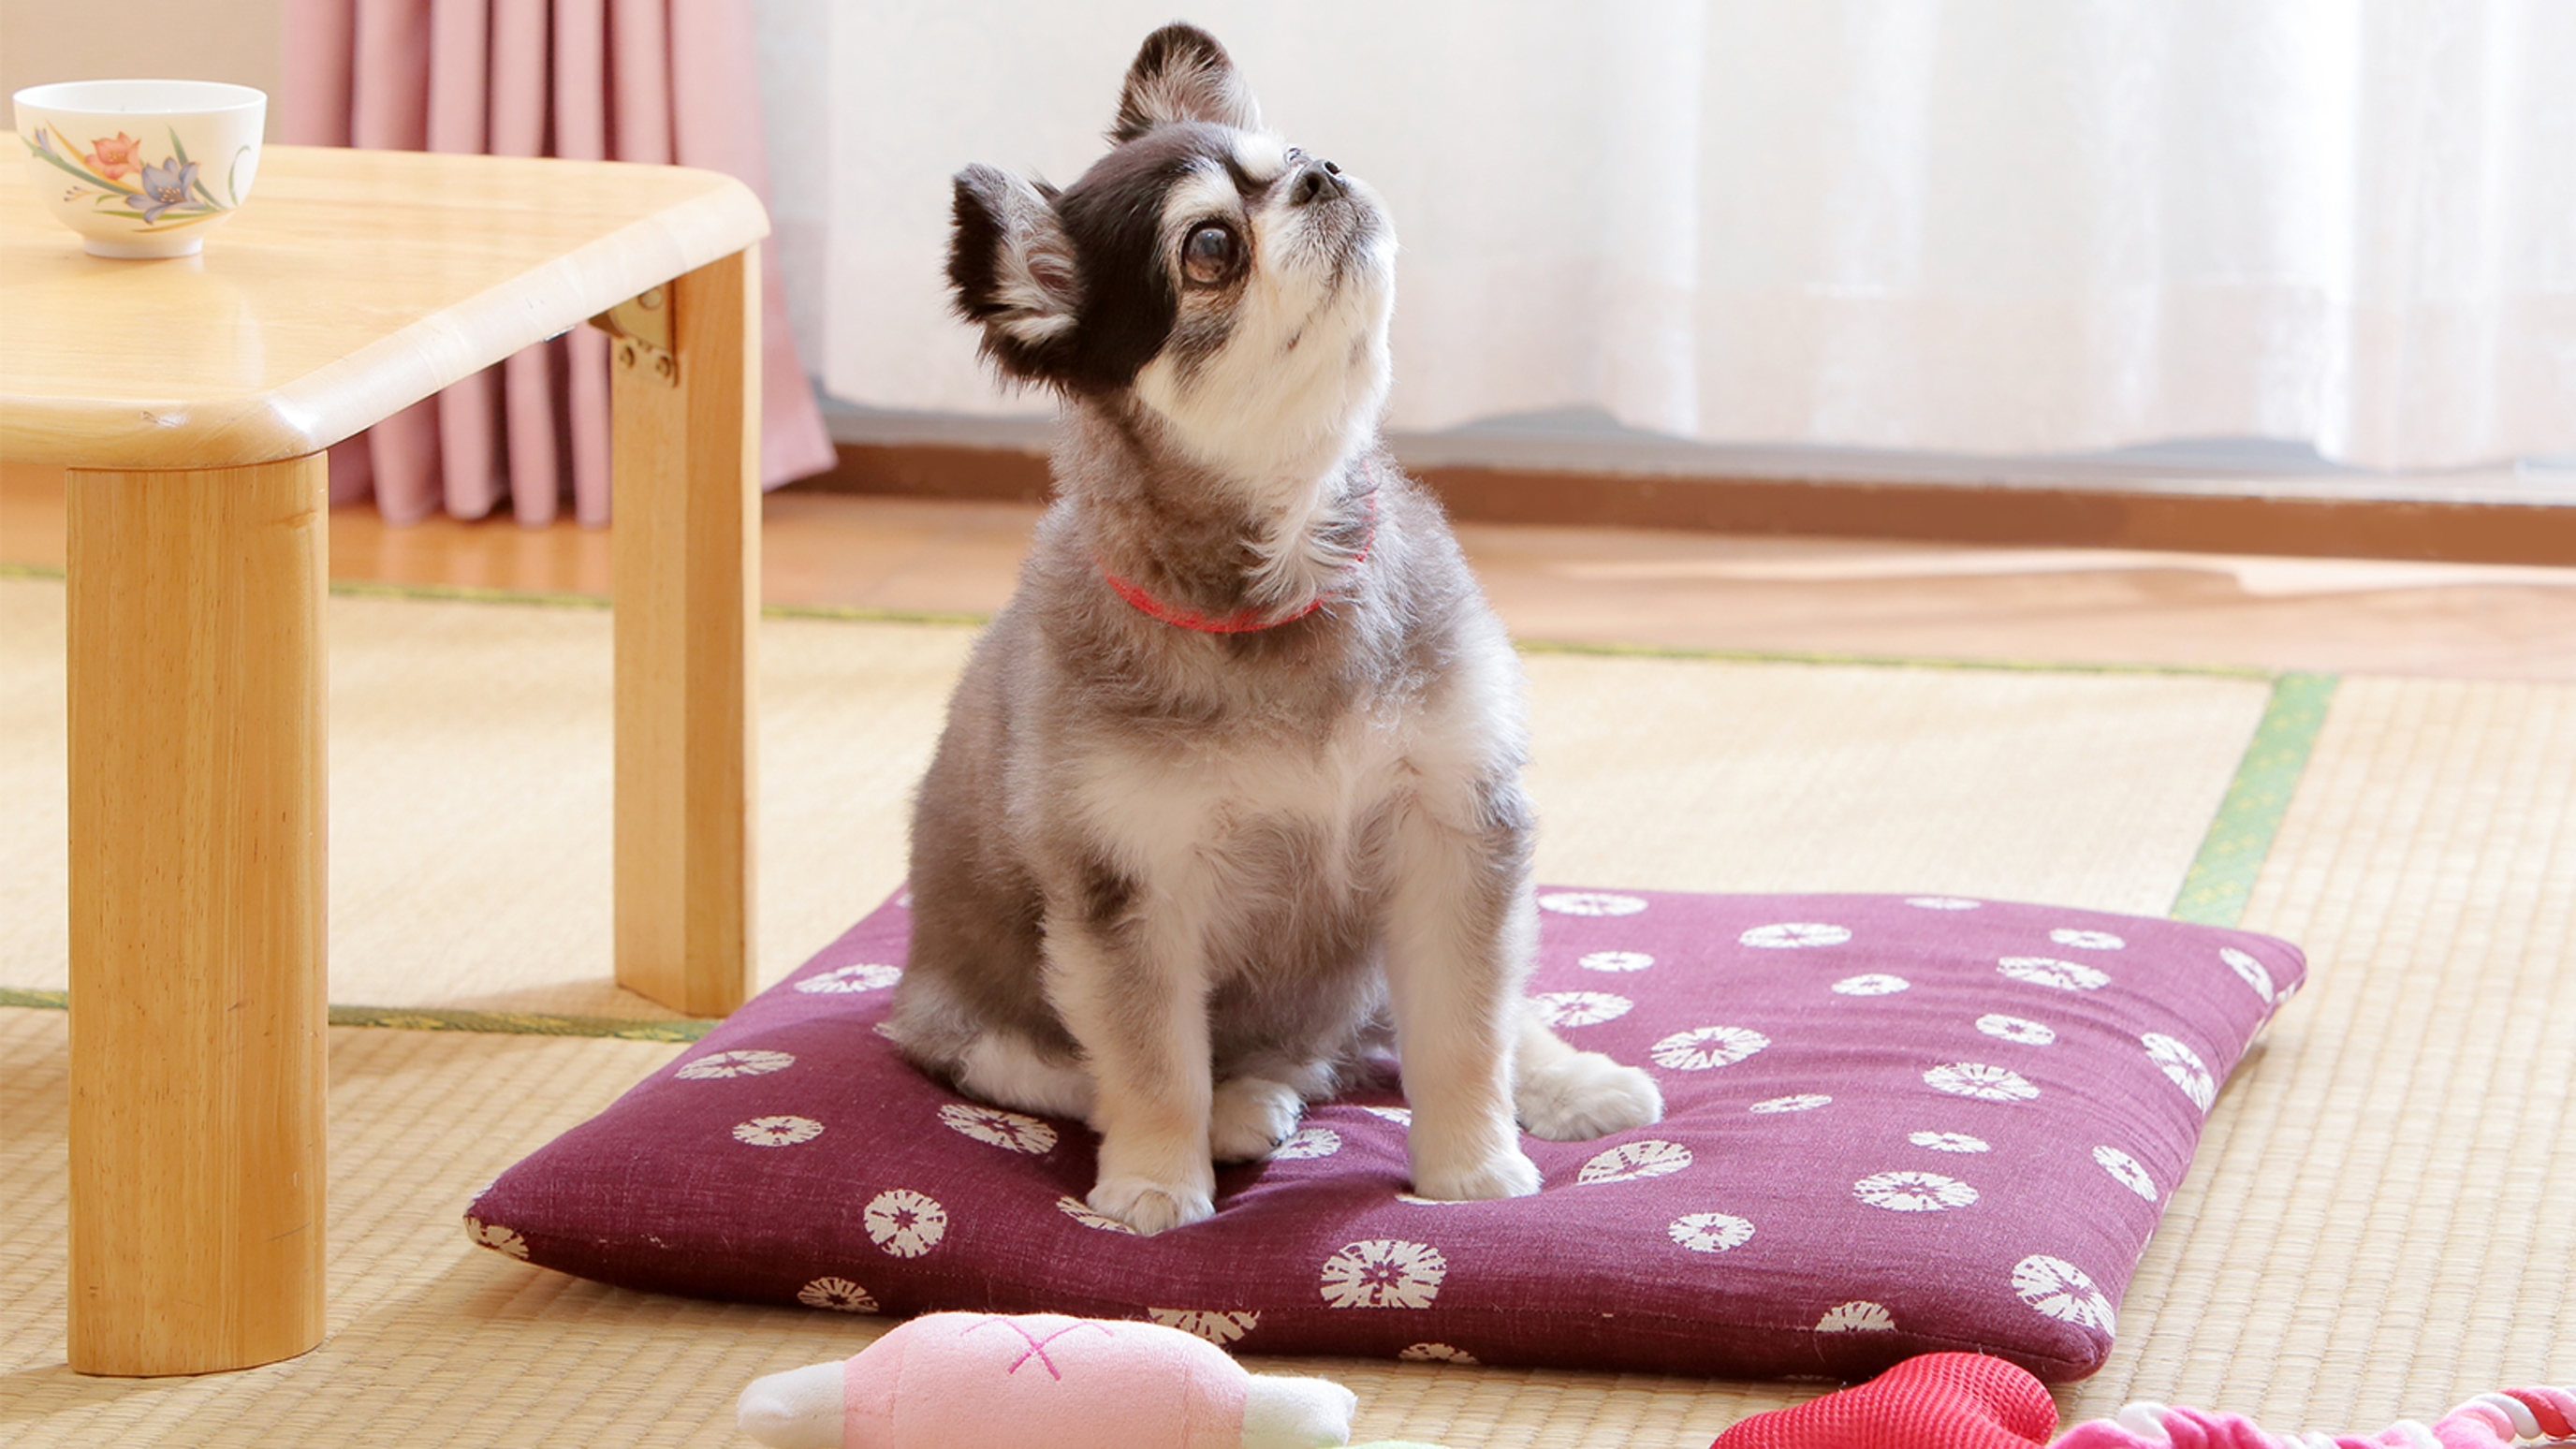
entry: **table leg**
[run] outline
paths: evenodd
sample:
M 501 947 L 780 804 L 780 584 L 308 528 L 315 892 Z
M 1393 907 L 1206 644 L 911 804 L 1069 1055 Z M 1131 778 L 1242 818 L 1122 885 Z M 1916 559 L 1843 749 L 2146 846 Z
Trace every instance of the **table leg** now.
M 117 1375 L 197 1374 L 271 1362 L 315 1347 L 324 1331 L 326 757 L 322 611 L 326 582 L 327 477 L 322 455 L 239 469 L 124 473 L 74 470 L 67 475 L 71 1054 L 69 1363 L 76 1372 Z
M 759 590 L 759 294 L 756 251 L 747 250 L 686 274 L 670 285 L 674 370 L 625 345 L 612 348 L 613 561 L 616 676 L 615 970 L 619 984 L 691 1016 L 727 1015 L 748 996 L 753 970 L 754 643 Z

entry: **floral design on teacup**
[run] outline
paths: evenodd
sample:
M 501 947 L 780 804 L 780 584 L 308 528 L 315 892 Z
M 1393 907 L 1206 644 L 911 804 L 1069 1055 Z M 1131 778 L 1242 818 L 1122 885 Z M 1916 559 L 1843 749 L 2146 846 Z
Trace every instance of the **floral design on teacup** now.
M 144 142 L 119 130 L 115 136 L 92 139 L 86 152 L 69 136 L 54 126 L 39 124 L 28 144 L 32 154 L 75 178 L 81 184 L 65 191 L 65 201 L 91 194 L 93 209 L 105 215 L 141 221 L 147 229 L 169 229 L 220 216 L 240 205 L 231 169 L 224 179 L 233 201 L 220 202 L 201 178 L 199 163 L 189 157 L 174 128 L 169 133 L 169 154 L 156 164 L 143 160 Z M 243 145 L 233 160 L 234 169 L 253 148 Z M 130 185 L 121 180 L 130 175 L 137 179 Z
M 137 154 L 142 142 L 120 131 L 112 138 L 99 138 L 92 141 L 93 151 L 81 159 L 101 176 L 113 181 L 137 170 L 143 165 Z

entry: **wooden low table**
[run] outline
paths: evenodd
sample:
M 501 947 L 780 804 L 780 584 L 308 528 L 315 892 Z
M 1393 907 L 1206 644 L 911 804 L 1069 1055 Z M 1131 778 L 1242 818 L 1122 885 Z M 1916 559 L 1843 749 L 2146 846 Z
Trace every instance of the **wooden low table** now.
M 153 1376 L 241 1368 L 305 1352 L 324 1334 L 326 447 L 509 354 L 603 313 L 613 322 L 617 975 L 620 983 L 692 1016 L 727 1013 L 745 997 L 751 972 L 752 643 L 758 582 L 758 200 L 731 177 L 670 167 L 270 146 L 250 201 L 190 259 L 127 262 L 90 258 L 22 182 L 0 182 L 0 457 L 67 466 L 70 802 L 70 1367 L 85 1373 Z

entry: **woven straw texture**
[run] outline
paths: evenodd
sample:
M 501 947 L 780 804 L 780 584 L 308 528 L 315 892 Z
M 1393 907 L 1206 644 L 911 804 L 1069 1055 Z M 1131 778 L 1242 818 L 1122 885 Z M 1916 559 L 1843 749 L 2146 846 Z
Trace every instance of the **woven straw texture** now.
M 1541 653 L 1528 658 L 1538 759 L 1530 781 L 1543 820 L 1538 877 L 1562 883 L 1705 890 L 1936 891 L 2147 913 L 2165 912 L 2267 700 L 2256 678 L 2040 671 L 1864 668 Z M 611 621 L 604 611 L 336 595 L 329 606 L 331 999 L 336 1003 L 609 1016 L 669 1015 L 611 986 Z M 760 630 L 758 934 L 761 985 L 773 984 L 891 893 L 904 875 L 906 813 L 973 635 L 965 628 L 771 617 Z M 0 987 L 58 991 L 66 984 L 63 589 L 56 581 L 0 579 L 0 741 L 0 921 Z
M 2576 689 L 2353 678 L 2340 682 L 2243 919 L 2303 944 L 2315 974 L 2217 1104 L 2198 1159 L 2131 1286 L 2110 1367 L 2057 1396 L 2071 1418 L 2142 1397 L 2250 1412 L 2280 1428 L 2372 1428 L 2504 1384 L 2576 1379 L 2576 743 Z M 66 1022 L 61 1011 L 0 1008 L 0 1442 L 35 1445 L 734 1445 L 732 1398 L 755 1375 L 854 1352 L 876 1331 L 868 1320 L 644 1297 L 540 1272 L 468 1245 L 457 1217 L 474 1188 L 684 1047 L 608 1039 L 337 1028 L 332 1032 L 331 1338 L 298 1361 L 198 1380 L 81 1380 L 62 1367 Z M 1551 879 L 1702 889 L 1928 889 L 2160 912 L 2172 904 L 2267 699 L 2263 683 L 2214 678 L 1532 656 Z M 606 895 L 605 855 L 585 885 L 573 864 L 605 803 L 605 618 L 569 611 L 334 600 L 334 999 L 384 1001 L 426 962 L 446 970 L 409 1003 L 640 1014 L 605 985 L 604 913 L 595 939 L 559 922 Z M 961 631 L 771 620 L 764 628 L 765 975 L 871 905 L 900 876 L 900 804 L 965 641 Z M 1744 1414 L 1801 1400 L 1819 1389 L 1548 1372 L 1302 1360 L 1268 1367 L 1332 1374 L 1361 1395 L 1360 1433 L 1478 1449 L 1695 1449 Z M 1 986 L 46 988 L 59 980 L 59 906 L 59 703 L 59 586 L 0 581 L 0 784 L 17 807 L 0 845 Z M 478 791 L 509 780 L 439 827 L 486 859 L 448 865 L 394 824 L 421 792 Z M 595 752 L 592 803 L 535 806 L 511 792 Z M 594 724 L 501 701 L 508 688 L 575 693 L 580 669 L 601 681 Z M 556 863 L 544 880 L 510 890 L 471 875 L 503 856 Z M 440 674 L 448 688 L 400 682 L 407 666 Z

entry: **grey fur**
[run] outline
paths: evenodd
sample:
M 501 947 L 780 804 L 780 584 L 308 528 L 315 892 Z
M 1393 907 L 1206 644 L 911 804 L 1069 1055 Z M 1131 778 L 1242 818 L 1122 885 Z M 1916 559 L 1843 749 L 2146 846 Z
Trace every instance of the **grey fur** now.
M 951 1074 L 973 1036 L 991 1027 L 1015 1032 L 1070 1063 L 1080 1051 L 1042 991 L 1042 925 L 1052 913 L 1111 940 L 1145 903 L 1083 830 L 1065 790 L 1074 760 L 1109 742 L 1153 741 L 1173 750 L 1298 750 L 1322 741 L 1335 718 L 1361 706 L 1423 709 L 1439 697 L 1444 661 L 1464 650 L 1500 648 L 1501 634 L 1434 501 L 1378 449 L 1349 461 L 1336 481 L 1344 506 L 1318 530 L 1350 533 L 1377 499 L 1370 559 L 1320 612 L 1267 631 L 1210 636 L 1153 619 L 1121 600 L 1101 579 L 1104 564 L 1171 604 L 1214 616 L 1237 611 L 1254 593 L 1249 564 L 1261 521 L 1224 502 L 1199 469 L 1155 443 L 1152 417 L 1087 400 L 1072 403 L 1053 461 L 1060 497 L 1041 522 L 1014 596 L 973 651 L 916 805 L 912 831 L 913 945 L 890 1033 L 922 1065 Z M 1229 869 L 1249 888 L 1240 914 L 1206 945 L 1214 979 L 1215 1075 L 1221 1079 L 1269 1062 L 1322 1060 L 1353 1070 L 1385 1031 L 1375 916 L 1385 894 L 1392 801 L 1378 802 L 1349 845 L 1349 890 L 1325 898 L 1310 887 L 1327 875 L 1317 821 L 1266 817 L 1245 820 L 1231 837 Z M 1525 884 L 1532 817 L 1515 777 L 1501 772 L 1484 785 L 1495 801 L 1495 893 L 1505 897 Z
M 1481 1198 L 1536 1190 L 1511 1117 L 1549 1136 L 1587 1135 L 1653 1120 L 1661 1104 L 1649 1077 L 1559 1044 L 1520 1005 L 1536 928 L 1528 881 L 1535 820 L 1518 778 L 1526 750 L 1518 663 L 1435 503 L 1376 443 L 1394 242 L 1370 192 L 1328 164 L 1139 100 L 1184 93 L 1251 101 L 1214 40 L 1169 28 L 1147 41 L 1123 93 L 1120 148 L 1061 196 L 976 167 L 964 174 L 952 271 L 965 315 L 993 332 L 1013 319 L 979 303 L 1029 261 L 1013 250 L 1067 235 L 1032 207 L 1093 219 L 1072 227 L 1073 289 L 1096 300 L 1049 344 L 1075 360 L 1111 350 L 1145 360 L 1108 366 L 995 357 L 1064 396 L 1056 489 L 1012 598 L 970 655 L 911 828 L 913 940 L 887 1033 L 918 1065 L 1013 1107 L 1089 1115 L 1104 1134 L 1094 1206 L 1150 1233 L 1207 1215 L 1210 1150 L 1259 1156 L 1306 1101 L 1350 1083 L 1402 1038 L 1418 1190 Z M 1178 236 L 1098 224 L 1097 217 L 1160 218 L 1195 165 L 1239 146 L 1265 166 L 1326 167 L 1331 186 L 1249 188 L 1227 223 L 1284 239 L 1224 287 L 1187 291 L 1176 279 Z M 1266 627 L 1208 633 L 1154 617 L 1119 594 L 1111 576 L 1140 588 L 1169 613 L 1254 617 Z

